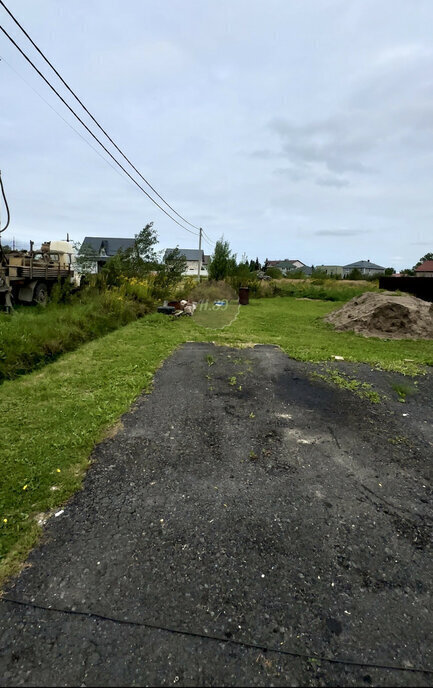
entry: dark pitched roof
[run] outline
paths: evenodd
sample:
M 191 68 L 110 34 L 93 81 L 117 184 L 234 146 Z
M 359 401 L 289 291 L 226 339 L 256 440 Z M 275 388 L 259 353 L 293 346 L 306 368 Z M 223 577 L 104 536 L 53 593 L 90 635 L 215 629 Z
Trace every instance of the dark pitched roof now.
M 363 260 L 365 261 L 360 261 L 349 264 L 344 266 L 344 269 L 354 269 L 358 268 L 359 269 L 366 268 L 385 271 L 384 270 L 386 269 L 383 267 L 373 263 L 368 260 L 367 261 Z
M 199 261 L 199 249 L 184 249 L 178 247 L 180 254 L 184 256 L 186 261 Z M 167 257 L 167 256 L 175 250 L 174 248 L 167 248 L 164 255 L 164 261 Z M 204 262 L 204 253 L 205 252 L 201 251 L 201 258 L 203 264 Z
M 120 250 L 124 251 L 133 246 L 136 238 L 123 238 L 101 237 L 88 237 L 86 236 L 82 242 L 82 246 L 87 245 L 97 254 L 99 255 L 101 248 L 105 249 L 106 255 L 111 256 L 115 255 Z
M 433 260 L 428 260 L 426 261 L 425 261 L 419 266 L 414 270 L 417 272 L 424 272 L 426 271 L 433 272 Z
M 297 259 L 293 260 L 289 259 L 283 259 L 279 260 L 268 260 L 268 266 L 273 267 L 280 267 L 278 266 L 287 267 L 293 267 L 297 268 L 298 267 L 294 265 L 294 263 L 299 262 L 302 266 L 306 265 L 303 262 Z

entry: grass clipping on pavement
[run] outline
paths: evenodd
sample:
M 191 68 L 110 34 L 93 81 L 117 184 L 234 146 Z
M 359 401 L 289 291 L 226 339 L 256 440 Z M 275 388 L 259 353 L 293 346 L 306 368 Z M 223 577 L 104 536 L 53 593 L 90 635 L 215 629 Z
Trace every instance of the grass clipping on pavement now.
M 2 479 L 0 485 L 0 582 L 17 570 L 40 534 L 42 518 L 69 498 L 80 486 L 93 447 L 128 408 L 142 391 L 150 389 L 154 372 L 175 348 L 186 341 L 213 341 L 217 344 L 248 346 L 258 343 L 278 345 L 290 356 L 303 361 L 326 361 L 339 354 L 349 361 L 365 362 L 375 366 L 408 374 L 416 374 L 422 365 L 433 365 L 433 341 L 423 341 L 366 339 L 349 332 L 337 333 L 322 318 L 337 306 L 331 302 L 298 300 L 291 296 L 272 299 L 252 300 L 249 306 L 241 308 L 238 318 L 229 326 L 218 331 L 197 326 L 192 318 L 171 319 L 160 315 L 151 315 L 88 343 L 39 370 L 18 379 L 4 382 L 0 389 Z

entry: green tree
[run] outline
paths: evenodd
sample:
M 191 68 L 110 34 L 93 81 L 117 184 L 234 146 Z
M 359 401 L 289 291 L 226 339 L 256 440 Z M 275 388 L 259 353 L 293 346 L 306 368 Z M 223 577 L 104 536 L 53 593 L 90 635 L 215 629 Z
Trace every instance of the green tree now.
M 387 267 L 389 268 L 385 268 L 384 275 L 387 276 L 391 276 L 396 273 L 395 269 L 392 267 Z
M 283 273 L 282 272 L 279 268 L 275 267 L 268 267 L 266 271 L 266 274 L 273 279 L 279 279 L 283 277 Z
M 187 266 L 187 262 L 184 255 L 180 253 L 179 248 L 177 247 L 164 257 L 163 262 L 158 267 L 157 284 L 165 288 L 170 288 L 179 282 L 182 278 L 183 274 L 186 270 Z
M 233 273 L 236 268 L 236 256 L 231 253 L 230 247 L 228 241 L 224 241 L 222 236 L 222 238 L 216 242 L 214 252 L 210 260 L 208 270 L 209 278 L 215 280 L 222 280 Z
M 156 269 L 158 261 L 155 248 L 158 241 L 156 230 L 153 227 L 153 222 L 150 222 L 143 228 L 139 234 L 135 235 L 135 240 L 133 246 L 124 252 L 125 262 L 129 262 L 129 266 L 130 274 L 137 276 L 143 276 L 152 270 Z
M 80 244 L 78 243 L 74 243 L 74 248 L 76 252 L 76 259 L 77 271 L 83 275 L 88 275 L 96 271 L 96 263 L 98 255 L 97 253 L 89 244 L 85 243 Z
M 116 285 L 120 283 L 122 276 L 131 277 L 145 277 L 150 271 L 158 269 L 158 260 L 155 248 L 158 240 L 152 221 L 143 228 L 139 234 L 135 235 L 135 240 L 133 246 L 124 251 L 120 250 L 107 261 L 102 271 L 106 277 L 108 285 Z
M 358 268 L 353 268 L 347 276 L 347 279 L 352 280 L 362 280 L 363 278 L 363 276 L 361 272 Z

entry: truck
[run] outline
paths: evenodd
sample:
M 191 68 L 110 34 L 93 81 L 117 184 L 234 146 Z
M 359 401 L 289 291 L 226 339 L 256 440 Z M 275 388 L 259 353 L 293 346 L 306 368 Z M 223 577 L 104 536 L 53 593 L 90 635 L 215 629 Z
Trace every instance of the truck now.
M 40 249 L 35 250 L 33 242 L 30 242 L 30 251 L 13 251 L 6 254 L 0 246 L 0 303 L 8 310 L 12 309 L 14 303 L 30 303 L 46 305 L 51 290 L 55 283 L 68 283 L 74 288 L 79 288 L 81 277 L 77 270 L 75 249 L 69 240 L 63 241 L 52 241 L 43 243 Z
M 75 248 L 68 238 L 64 241 L 52 241 L 43 243 L 40 249 L 34 250 L 34 242 L 30 242 L 30 251 L 5 251 L 1 244 L 1 234 L 8 228 L 10 221 L 10 214 L 0 171 L 0 191 L 3 198 L 7 214 L 7 220 L 4 227 L 0 227 L 0 307 L 3 306 L 8 311 L 12 310 L 14 302 L 46 304 L 52 287 L 57 283 L 63 284 L 68 283 L 77 289 L 80 285 L 81 277 L 77 269 Z

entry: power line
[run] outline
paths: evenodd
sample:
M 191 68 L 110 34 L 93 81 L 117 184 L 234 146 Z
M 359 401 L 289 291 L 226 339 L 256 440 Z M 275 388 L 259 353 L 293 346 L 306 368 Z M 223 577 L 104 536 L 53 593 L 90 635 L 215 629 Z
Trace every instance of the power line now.
M 206 235 L 202 234 L 202 237 L 206 244 L 211 247 L 212 250 L 214 246 L 214 242 L 210 242 L 205 236 Z
M 4 188 L 1 176 L 1 170 L 0 172 L 0 188 L 1 192 L 4 202 L 7 214 L 7 220 L 5 225 L 2 229 L 0 224 L 0 233 L 2 233 L 6 230 L 10 223 L 10 213 Z
M 94 146 L 66 119 L 52 106 L 50 102 L 41 95 L 3 56 L 0 56 L 0 61 L 6 64 L 36 95 L 70 128 L 104 161 L 124 180 L 124 175 L 108 160 L 100 153 L 98 149 Z
M 216 241 L 212 239 L 203 231 L 203 236 L 206 237 L 208 243 L 215 245 L 216 243 Z
M 2 0 L 0 0 L 0 3 L 15 23 L 20 29 L 49 66 L 80 105 L 116 149 L 140 177 L 165 204 L 169 208 L 179 217 L 190 226 L 198 230 L 199 228 L 191 223 L 174 209 L 156 190 L 134 165 L 118 146 L 90 112 L 84 104 L 44 54 Z
M 163 212 L 174 222 L 188 232 L 196 236 L 197 236 L 197 233 L 192 231 L 183 225 L 165 210 L 133 177 L 125 168 L 113 155 L 94 133 L 91 130 L 48 80 L 2 26 L 0 26 L 0 30 L 4 33 L 9 40 L 44 81 L 70 111 L 74 116 L 112 159 L 125 173 L 138 188 Z

